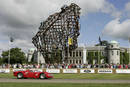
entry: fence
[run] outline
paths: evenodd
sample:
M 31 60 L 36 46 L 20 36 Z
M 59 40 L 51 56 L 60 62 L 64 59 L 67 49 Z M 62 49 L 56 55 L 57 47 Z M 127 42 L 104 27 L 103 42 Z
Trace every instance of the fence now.
M 37 72 L 38 71 L 42 72 L 42 71 L 50 73 L 63 74 L 71 73 L 74 74 L 80 73 L 83 74 L 87 73 L 94 74 L 94 73 L 98 74 L 99 73 L 100 74 L 105 73 L 118 74 L 122 73 L 126 74 L 130 74 L 130 69 L 105 69 L 107 68 L 101 69 L 96 69 L 98 68 L 94 69 L 89 69 L 85 68 L 87 69 L 32 69 L 30 70 L 35 70 Z M 8 73 L 16 71 L 23 71 L 27 69 L 0 69 L 0 73 Z

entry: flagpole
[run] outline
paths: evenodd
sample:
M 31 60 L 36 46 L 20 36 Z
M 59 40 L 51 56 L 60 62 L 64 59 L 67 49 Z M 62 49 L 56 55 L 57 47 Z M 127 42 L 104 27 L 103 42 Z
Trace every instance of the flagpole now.
M 68 55 L 67 55 L 69 59 L 70 55 L 70 50 L 69 49 L 70 45 L 74 44 L 73 43 L 72 39 L 73 40 L 69 35 L 68 38 Z M 76 64 L 76 61 L 75 62 Z
M 13 38 L 9 36 L 9 53 L 8 57 L 9 55 L 8 62 L 8 68 L 10 68 L 10 59 L 11 53 L 10 52 L 11 46 L 10 48 L 11 44 L 11 41 L 12 43 L 14 39 Z
M 69 42 L 68 43 L 68 60 L 69 58 Z M 69 36 L 68 39 L 69 40 Z M 67 60 L 67 62 L 68 62 L 68 61 Z

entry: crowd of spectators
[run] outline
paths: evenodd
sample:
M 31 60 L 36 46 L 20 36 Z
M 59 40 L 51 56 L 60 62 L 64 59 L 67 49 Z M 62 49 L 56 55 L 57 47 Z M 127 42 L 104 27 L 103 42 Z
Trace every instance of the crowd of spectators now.
M 104 68 L 117 69 L 117 68 L 120 69 L 130 69 L 130 64 L 127 65 L 125 64 L 120 65 L 122 64 L 99 64 L 101 65 L 95 64 L 12 64 L 10 65 L 6 64 L 2 64 L 1 66 L 0 64 L 0 68 L 9 68 L 9 67 L 14 69 L 17 68 L 27 68 L 25 69 L 29 68 L 27 69 L 32 68 L 38 68 L 36 69 L 40 68 L 44 68 L 57 69 L 66 69 L 81 68 L 89 68 L 87 69 L 94 68 Z

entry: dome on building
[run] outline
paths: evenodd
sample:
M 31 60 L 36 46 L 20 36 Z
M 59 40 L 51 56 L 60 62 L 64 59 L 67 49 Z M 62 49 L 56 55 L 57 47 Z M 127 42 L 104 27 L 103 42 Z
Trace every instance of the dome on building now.
M 36 49 L 34 48 L 30 48 L 29 51 L 34 51 Z
M 111 43 L 109 44 L 118 44 L 118 42 L 113 40 L 109 42 Z

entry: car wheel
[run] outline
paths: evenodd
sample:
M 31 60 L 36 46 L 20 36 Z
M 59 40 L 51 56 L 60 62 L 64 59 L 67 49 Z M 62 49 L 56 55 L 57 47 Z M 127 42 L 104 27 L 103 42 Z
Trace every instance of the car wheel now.
M 18 79 L 22 79 L 23 78 L 23 74 L 22 73 L 18 73 L 17 76 Z
M 45 79 L 45 74 L 41 73 L 39 77 L 41 79 Z

